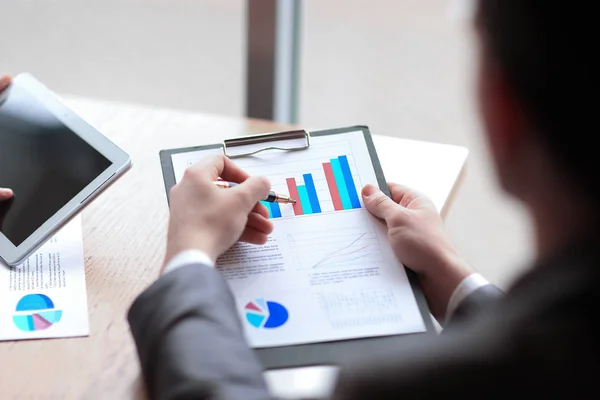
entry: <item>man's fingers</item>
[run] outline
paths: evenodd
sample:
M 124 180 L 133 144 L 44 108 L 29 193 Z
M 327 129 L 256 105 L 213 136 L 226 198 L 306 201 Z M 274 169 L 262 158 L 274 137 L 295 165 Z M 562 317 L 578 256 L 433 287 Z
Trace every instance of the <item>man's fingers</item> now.
M 395 202 L 375 186 L 371 185 L 368 185 L 363 188 L 362 193 L 364 203 L 367 210 L 377 217 L 386 220 L 388 220 L 395 214 L 402 211 Z
M 252 212 L 248 215 L 247 226 L 255 229 L 259 231 L 268 235 L 273 231 L 273 223 L 263 216 L 257 213 Z
M 255 213 L 256 213 L 268 219 L 269 215 L 269 211 L 266 206 L 259 202 L 257 202 L 252 212 Z
M 250 176 L 227 157 L 223 156 L 224 160 L 223 169 L 221 173 L 220 177 L 225 180 L 238 183 L 244 182 Z
M 390 191 L 391 197 L 393 201 L 404 207 L 410 208 L 411 203 L 418 201 L 418 207 L 429 206 L 435 208 L 432 201 L 428 197 L 423 194 L 408 187 L 399 184 L 393 183 L 388 183 L 388 187 Z
M 11 83 L 11 77 L 7 75 L 2 75 L 4 76 L 0 76 L 0 92 L 1 92 L 7 88 Z
M 395 183 L 388 182 L 388 187 L 390 191 L 391 197 L 395 202 L 405 207 L 409 205 L 411 201 L 415 200 L 419 195 L 418 193 L 406 186 Z
M 14 193 L 13 192 L 11 189 L 1 188 L 0 189 L 0 201 L 4 201 L 9 199 L 12 198 Z
M 255 229 L 250 227 L 246 227 L 239 240 L 240 242 L 244 242 L 259 245 L 265 244 L 268 239 L 268 235 Z
M 220 178 L 224 180 L 239 183 L 244 181 L 250 176 L 228 158 L 223 155 L 216 155 L 207 157 L 197 162 L 187 169 L 192 173 L 207 177 L 214 181 Z
M 267 198 L 270 191 L 270 183 L 265 177 L 250 177 L 237 187 L 228 190 L 232 192 L 236 191 L 236 195 L 239 194 L 243 202 L 244 207 L 249 210 L 253 209 L 259 201 Z
M 207 157 L 195 163 L 187 169 L 186 173 L 190 173 L 198 176 L 205 177 L 213 181 L 217 179 L 225 168 L 225 161 L 226 157 L 222 155 L 216 155 Z

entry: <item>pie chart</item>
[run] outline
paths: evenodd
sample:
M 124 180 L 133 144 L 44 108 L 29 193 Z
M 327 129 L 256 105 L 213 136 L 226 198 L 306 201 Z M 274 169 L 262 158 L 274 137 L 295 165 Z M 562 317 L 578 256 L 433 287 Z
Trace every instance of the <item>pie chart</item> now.
M 48 329 L 54 324 L 60 321 L 62 314 L 62 310 L 55 310 L 53 301 L 47 296 L 43 294 L 30 294 L 21 298 L 17 304 L 13 321 L 18 329 L 28 332 Z
M 281 304 L 274 301 L 266 301 L 262 298 L 259 298 L 247 303 L 244 308 L 247 321 L 251 325 L 256 328 L 263 329 L 261 328 L 270 329 L 277 328 L 283 325 L 287 322 L 289 315 L 287 309 Z

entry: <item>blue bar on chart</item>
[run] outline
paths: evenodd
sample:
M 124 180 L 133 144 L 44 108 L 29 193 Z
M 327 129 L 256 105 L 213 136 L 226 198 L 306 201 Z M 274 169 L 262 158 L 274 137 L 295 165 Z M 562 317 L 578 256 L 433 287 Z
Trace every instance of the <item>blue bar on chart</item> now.
M 356 188 L 349 165 L 348 161 L 347 156 L 343 155 L 338 157 L 346 186 L 352 207 L 353 208 L 361 208 L 360 202 Z
M 300 200 L 304 214 L 313 214 L 312 209 L 309 197 L 306 186 L 304 185 L 298 185 L 297 187 Z
M 269 202 L 271 218 L 279 218 L 282 216 L 280 207 L 279 203 L 273 202 Z
M 350 199 L 341 167 L 338 157 L 330 160 L 331 165 L 336 183 L 342 204 L 344 210 L 353 209 Z
M 312 213 L 321 213 L 321 210 L 313 178 L 311 173 L 308 174 L 303 174 L 304 181 L 307 192 L 311 207 Z
M 281 215 L 281 210 L 279 204 L 280 203 L 275 203 L 263 201 L 259 201 L 267 208 L 269 212 L 269 218 L 279 218 L 283 215 Z

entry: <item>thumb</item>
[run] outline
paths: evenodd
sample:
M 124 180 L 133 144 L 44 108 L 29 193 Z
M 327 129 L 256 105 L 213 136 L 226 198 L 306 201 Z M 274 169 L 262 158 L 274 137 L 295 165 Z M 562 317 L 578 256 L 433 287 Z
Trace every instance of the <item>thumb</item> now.
M 9 86 L 11 82 L 11 80 L 10 76 L 6 75 L 2 76 L 0 74 L 0 92 L 1 92 Z
M 377 217 L 389 221 L 387 220 L 400 211 L 398 205 L 390 198 L 378 188 L 372 185 L 368 185 L 363 188 L 362 193 L 363 199 L 365 206 L 370 213 Z
M 1 188 L 0 186 L 0 201 L 8 200 L 8 199 L 12 198 L 13 194 L 13 191 L 9 189 Z
M 243 199 L 244 205 L 249 211 L 261 200 L 266 199 L 270 191 L 271 186 L 269 181 L 263 177 L 251 177 L 232 190 L 241 192 Z

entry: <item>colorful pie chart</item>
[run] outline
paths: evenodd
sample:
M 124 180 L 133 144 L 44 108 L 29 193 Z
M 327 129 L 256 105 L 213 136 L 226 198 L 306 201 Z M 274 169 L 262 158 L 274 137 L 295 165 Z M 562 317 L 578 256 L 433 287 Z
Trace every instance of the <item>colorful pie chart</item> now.
M 52 301 L 49 297 L 43 294 L 30 294 L 21 298 L 17 304 L 16 309 L 16 313 L 13 317 L 13 321 L 18 329 L 28 332 L 48 329 L 54 324 L 60 321 L 62 314 L 62 310 L 56 310 Z
M 272 301 L 266 301 L 262 297 L 246 304 L 244 308 L 247 321 L 251 325 L 256 328 L 262 329 L 260 328 L 270 329 L 277 328 L 283 325 L 287 322 L 289 315 L 287 309 L 282 304 Z

